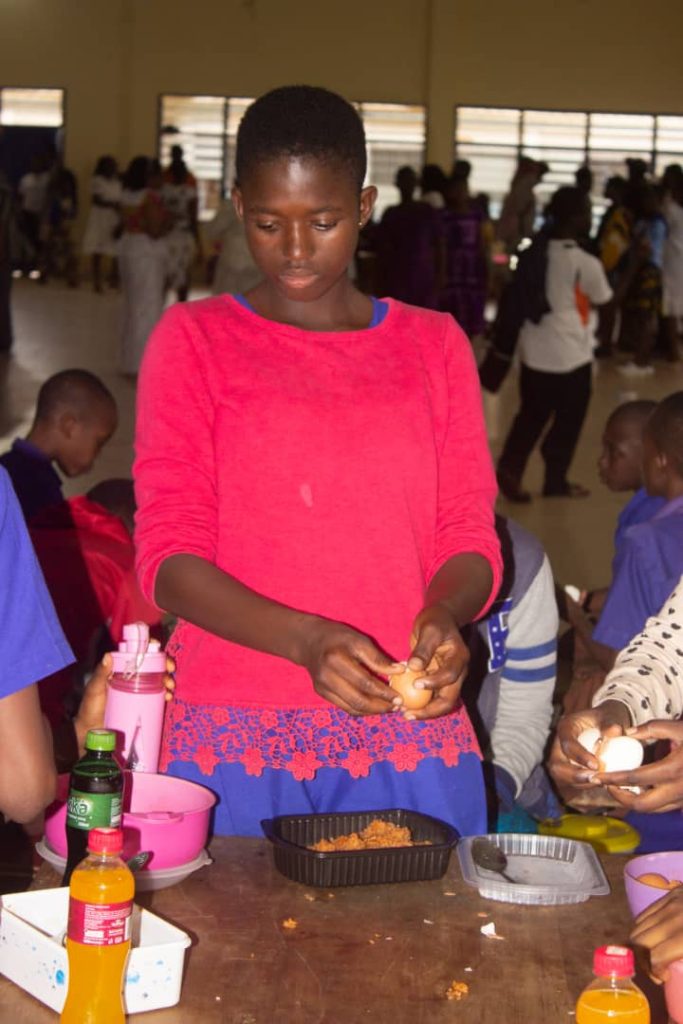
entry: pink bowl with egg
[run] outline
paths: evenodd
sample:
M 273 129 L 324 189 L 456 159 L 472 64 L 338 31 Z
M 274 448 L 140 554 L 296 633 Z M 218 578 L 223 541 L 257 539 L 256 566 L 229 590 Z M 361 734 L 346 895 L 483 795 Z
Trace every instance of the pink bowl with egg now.
M 207 843 L 211 811 L 217 798 L 211 791 L 195 783 L 165 775 L 139 772 L 125 772 L 123 826 L 124 838 L 123 858 L 127 860 L 141 851 L 151 851 L 152 855 L 146 865 L 146 869 L 157 870 L 182 866 L 194 860 Z M 66 830 L 66 798 L 68 793 L 69 775 L 62 775 L 59 780 L 58 799 L 46 812 L 45 839 L 49 847 L 62 858 L 67 856 Z
M 648 853 L 631 859 L 626 865 L 624 871 L 625 890 L 631 912 L 635 918 L 650 905 L 667 894 L 667 890 L 639 881 L 639 876 L 652 873 L 660 875 L 669 881 L 676 880 L 683 881 L 683 851 Z

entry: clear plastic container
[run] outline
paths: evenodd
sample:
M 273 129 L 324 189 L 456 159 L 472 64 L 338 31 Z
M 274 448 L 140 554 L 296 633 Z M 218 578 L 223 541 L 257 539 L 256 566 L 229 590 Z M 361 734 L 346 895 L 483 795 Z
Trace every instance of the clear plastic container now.
M 528 905 L 563 905 L 584 902 L 592 896 L 608 895 L 610 888 L 596 853 L 589 844 L 561 837 L 514 833 L 502 833 L 485 836 L 500 848 L 509 860 L 506 872 L 515 882 L 509 882 L 500 875 L 475 864 L 471 850 L 475 837 L 463 838 L 456 848 L 464 882 L 477 889 L 482 897 L 499 901 Z

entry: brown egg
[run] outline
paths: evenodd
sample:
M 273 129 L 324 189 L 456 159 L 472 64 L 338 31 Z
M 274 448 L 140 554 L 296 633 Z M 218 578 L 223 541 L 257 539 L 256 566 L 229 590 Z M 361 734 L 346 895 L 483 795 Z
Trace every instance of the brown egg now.
M 658 873 L 645 873 L 637 877 L 637 880 L 642 883 L 656 888 L 668 890 L 671 886 L 669 882 L 665 877 Z
M 424 677 L 424 670 L 417 672 L 411 670 L 406 667 L 405 671 L 397 675 L 390 677 L 389 681 L 391 688 L 395 689 L 403 700 L 402 708 L 409 710 L 417 710 L 426 706 L 432 698 L 432 691 L 417 689 L 413 686 L 416 680 Z

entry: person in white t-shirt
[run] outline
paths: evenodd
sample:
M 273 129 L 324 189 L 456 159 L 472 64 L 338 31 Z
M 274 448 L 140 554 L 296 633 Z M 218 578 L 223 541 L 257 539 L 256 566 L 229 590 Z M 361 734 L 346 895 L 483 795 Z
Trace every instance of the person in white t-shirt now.
M 596 343 L 591 320 L 591 308 L 605 306 L 612 298 L 612 291 L 600 261 L 582 249 L 576 241 L 589 233 L 591 212 L 588 197 L 577 188 L 562 187 L 554 194 L 548 210 L 549 221 L 544 233 L 534 244 L 545 245 L 545 311 L 535 322 L 526 318 L 520 330 L 517 345 L 521 360 L 520 379 L 521 406 L 508 435 L 498 465 L 498 481 L 501 492 L 510 500 L 527 503 L 531 496 L 520 487 L 524 471 L 533 448 L 549 426 L 540 448 L 545 465 L 544 496 L 585 497 L 589 492 L 580 485 L 568 482 L 567 475 L 578 441 L 590 400 L 593 353 Z

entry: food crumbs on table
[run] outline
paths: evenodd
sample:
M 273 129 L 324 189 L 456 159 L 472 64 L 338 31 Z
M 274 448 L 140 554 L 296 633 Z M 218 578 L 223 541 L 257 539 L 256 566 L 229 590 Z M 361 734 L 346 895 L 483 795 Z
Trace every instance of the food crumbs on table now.
M 468 995 L 469 991 L 469 987 L 465 982 L 453 981 L 446 992 L 446 998 L 450 1001 L 459 1001 Z
M 481 934 L 488 938 L 504 941 L 504 938 L 496 933 L 496 928 L 495 923 L 492 921 L 487 924 L 480 927 Z
M 311 902 L 314 902 L 316 898 L 315 896 L 309 893 L 304 894 L 304 900 Z
M 473 972 L 473 968 L 468 966 L 464 968 L 464 971 L 469 973 Z
M 282 927 L 289 930 L 295 930 L 298 926 L 298 921 L 295 919 L 290 917 L 282 920 Z
M 446 891 L 442 894 L 445 896 L 451 897 L 452 896 L 456 896 L 457 894 L 455 892 L 451 891 Z
M 434 921 L 427 919 L 423 919 L 423 923 L 427 925 L 433 925 L 434 923 Z
M 482 912 L 478 912 L 477 915 L 477 917 L 482 918 L 486 918 L 489 916 L 488 913 Z

